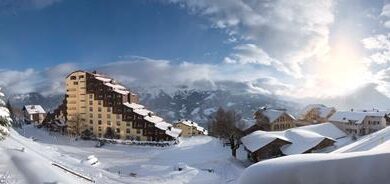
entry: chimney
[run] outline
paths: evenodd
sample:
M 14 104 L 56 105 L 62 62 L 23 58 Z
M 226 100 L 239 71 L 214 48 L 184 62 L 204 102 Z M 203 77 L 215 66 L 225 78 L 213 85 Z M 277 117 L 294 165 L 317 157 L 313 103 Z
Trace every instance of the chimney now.
M 351 112 L 355 111 L 353 110 L 355 109 L 351 108 Z

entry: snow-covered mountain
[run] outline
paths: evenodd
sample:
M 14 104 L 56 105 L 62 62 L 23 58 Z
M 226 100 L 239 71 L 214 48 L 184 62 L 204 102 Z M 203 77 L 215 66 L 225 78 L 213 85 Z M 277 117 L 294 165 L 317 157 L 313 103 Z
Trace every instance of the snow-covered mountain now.
M 286 108 L 295 113 L 300 108 L 297 108 L 297 104 L 281 100 L 271 97 L 257 94 L 245 93 L 233 93 L 229 91 L 219 90 L 206 91 L 200 90 L 178 90 L 172 95 L 170 95 L 161 90 L 157 95 L 152 95 L 148 93 L 144 94 L 141 94 L 141 102 L 165 118 L 172 121 L 182 118 L 187 118 L 204 124 L 208 119 L 220 106 L 229 109 L 233 109 L 242 115 L 243 118 L 251 119 L 255 110 L 259 107 L 266 105 L 268 105 L 279 108 Z
M 43 96 L 42 94 L 35 92 L 32 93 L 22 94 L 18 94 L 10 95 L 8 98 L 13 107 L 22 109 L 21 108 L 25 105 L 30 104 L 39 104 L 43 106 L 45 110 L 50 111 L 54 109 L 61 103 L 64 98 L 64 94 L 58 95 Z
M 382 109 L 386 110 L 390 109 L 390 98 L 385 95 L 376 89 L 377 85 L 373 84 L 369 84 L 362 87 L 348 94 L 340 96 L 321 99 L 307 99 L 303 101 L 310 103 L 319 103 L 327 105 L 336 107 L 337 109 L 341 109 L 348 110 L 352 108 L 357 109 L 371 109 L 373 108 L 378 109 Z
M 140 95 L 141 103 L 164 118 L 169 121 L 174 121 L 178 119 L 190 119 L 202 123 L 206 123 L 209 117 L 220 107 L 222 107 L 235 110 L 241 114 L 243 118 L 251 119 L 253 113 L 258 107 L 266 105 L 281 108 L 286 108 L 293 112 L 297 112 L 299 109 L 296 103 L 280 100 L 276 98 L 263 95 L 248 93 L 233 93 L 226 90 L 209 90 L 179 89 L 174 92 L 167 93 L 163 90 L 148 92 L 150 91 L 140 90 L 136 92 Z M 13 95 L 9 98 L 12 105 L 19 108 L 22 108 L 24 104 L 40 104 L 47 110 L 52 110 L 58 106 L 63 100 L 63 95 L 44 96 L 38 93 L 30 93 L 28 94 Z

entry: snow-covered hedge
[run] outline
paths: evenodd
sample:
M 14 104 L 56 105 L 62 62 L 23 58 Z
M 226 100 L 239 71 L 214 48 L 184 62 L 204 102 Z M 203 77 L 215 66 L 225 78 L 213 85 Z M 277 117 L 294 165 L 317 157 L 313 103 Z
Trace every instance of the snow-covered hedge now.
M 162 147 L 174 145 L 178 143 L 178 141 L 163 141 L 159 142 L 153 141 L 145 141 L 127 140 L 111 139 L 103 138 L 98 138 L 95 140 L 101 141 L 106 143 L 117 144 L 133 145 L 150 146 L 155 146 Z

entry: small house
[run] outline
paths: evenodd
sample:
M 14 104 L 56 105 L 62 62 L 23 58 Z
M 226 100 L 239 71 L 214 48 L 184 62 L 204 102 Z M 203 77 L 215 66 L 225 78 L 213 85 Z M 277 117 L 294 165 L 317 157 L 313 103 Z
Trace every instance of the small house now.
M 182 135 L 183 137 L 187 137 L 199 135 L 208 135 L 208 131 L 204 128 L 202 127 L 198 124 L 192 121 L 188 120 L 179 120 L 174 126 L 182 130 Z
M 44 109 L 39 105 L 25 105 L 23 108 L 24 117 L 26 122 L 34 122 L 40 124 L 43 122 L 46 116 L 46 113 Z
M 284 109 L 274 109 L 263 107 L 262 107 L 254 113 L 255 124 L 245 130 L 245 134 L 248 134 L 257 130 L 270 131 L 281 131 L 296 127 L 295 126 L 295 122 L 294 124 L 295 118 L 293 116 Z

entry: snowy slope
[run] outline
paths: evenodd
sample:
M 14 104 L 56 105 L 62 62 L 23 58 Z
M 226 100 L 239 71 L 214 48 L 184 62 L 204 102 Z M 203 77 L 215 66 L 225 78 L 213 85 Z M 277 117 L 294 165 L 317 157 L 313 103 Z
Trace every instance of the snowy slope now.
M 377 147 L 388 147 L 390 151 L 390 147 L 386 146 L 388 145 L 383 143 L 390 141 L 390 127 L 388 127 L 376 132 L 368 135 L 361 138 L 357 141 L 353 143 L 343 147 L 333 152 L 334 153 L 343 153 L 352 152 L 365 151 L 370 150 Z
M 1 155 L 0 160 L 0 175 L 5 178 L 6 181 L 10 183 L 30 183 L 34 184 L 43 183 L 87 183 L 83 179 L 73 176 L 67 173 L 60 169 L 58 169 L 51 165 L 52 161 L 50 158 L 51 156 L 41 152 L 36 151 L 40 148 L 25 142 L 28 141 L 19 137 L 14 137 L 15 132 L 12 132 L 12 136 L 8 137 L 5 141 L 0 142 L 0 151 Z M 29 144 L 29 147 L 25 146 Z
M 114 145 L 107 144 L 100 148 L 95 148 L 96 142 L 90 141 L 75 141 L 74 139 L 54 134 L 50 134 L 44 130 L 28 125 L 18 132 L 12 130 L 10 138 L 4 142 L 0 142 L 0 154 L 13 156 L 15 155 L 20 156 L 22 161 L 34 160 L 33 164 L 26 164 L 27 169 L 20 168 L 20 162 L 14 163 L 7 158 L 0 157 L 0 173 L 6 173 L 8 165 L 15 165 L 15 168 L 10 171 L 11 179 L 15 179 L 19 181 L 18 183 L 31 183 L 26 181 L 31 177 L 42 183 L 41 181 L 50 182 L 57 181 L 61 183 L 78 183 L 83 182 L 83 180 L 63 172 L 63 171 L 50 165 L 51 162 L 56 162 L 76 172 L 92 178 L 98 183 L 178 183 L 236 183 L 237 179 L 244 168 L 243 164 L 240 161 L 231 159 L 229 147 L 224 148 L 219 140 L 207 136 L 195 137 L 182 140 L 180 144 L 171 147 L 161 148 L 142 146 Z M 88 157 L 99 163 L 93 165 L 89 164 Z M 39 167 L 34 164 L 38 164 L 41 169 L 30 172 L 31 168 Z M 41 171 L 50 170 L 51 177 L 46 177 L 46 172 Z M 25 148 L 25 152 L 18 151 L 23 147 Z M 183 167 L 182 171 L 177 170 L 178 167 Z M 25 177 L 25 173 L 31 173 Z M 29 137 L 34 137 L 34 141 Z

